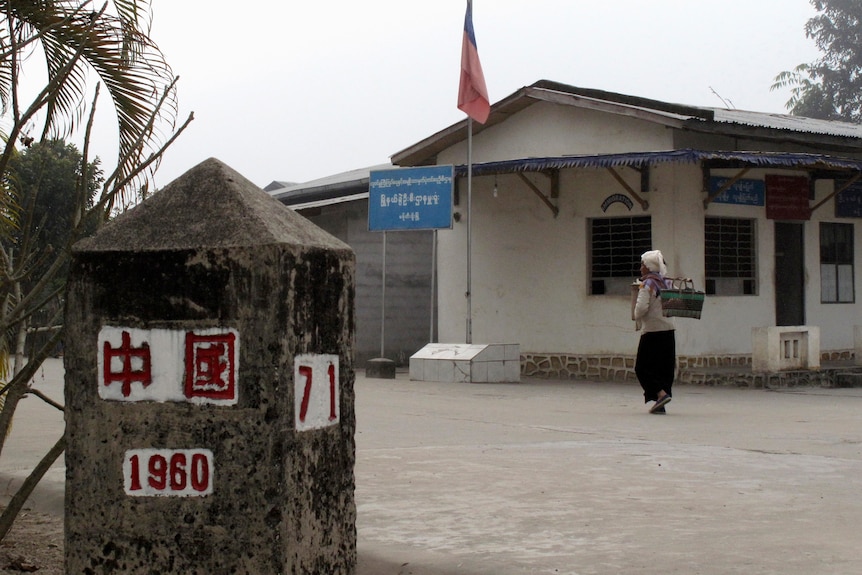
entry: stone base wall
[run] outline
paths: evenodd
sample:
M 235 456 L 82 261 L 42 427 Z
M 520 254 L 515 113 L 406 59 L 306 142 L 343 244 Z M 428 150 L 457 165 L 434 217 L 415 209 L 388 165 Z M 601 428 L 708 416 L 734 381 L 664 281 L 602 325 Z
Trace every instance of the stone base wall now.
M 767 389 L 801 387 L 838 387 L 835 382 L 836 376 L 834 370 L 828 370 L 787 371 L 771 373 L 754 373 L 749 370 L 743 371 L 730 370 L 724 371 L 711 371 L 681 372 L 676 382 L 691 385 L 718 386 L 758 389 Z
M 554 379 L 578 379 L 620 381 L 637 381 L 634 371 L 635 356 L 611 356 L 559 354 L 543 354 L 521 353 L 521 376 Z
M 847 350 L 838 350 L 821 352 L 821 364 L 831 362 L 852 362 L 855 357 L 855 350 L 851 349 Z
M 677 383 L 704 385 L 724 385 L 759 388 L 804 386 L 808 385 L 823 386 L 832 386 L 834 377 L 832 370 L 824 369 L 817 371 L 794 371 L 763 374 L 755 374 L 751 372 L 752 359 L 750 355 L 716 355 L 712 356 L 677 356 Z M 635 357 L 615 355 L 585 355 L 540 353 L 521 353 L 521 376 L 553 379 L 608 381 L 637 381 L 634 369 Z M 852 363 L 855 356 L 854 350 L 834 350 L 821 352 L 821 365 L 832 363 Z

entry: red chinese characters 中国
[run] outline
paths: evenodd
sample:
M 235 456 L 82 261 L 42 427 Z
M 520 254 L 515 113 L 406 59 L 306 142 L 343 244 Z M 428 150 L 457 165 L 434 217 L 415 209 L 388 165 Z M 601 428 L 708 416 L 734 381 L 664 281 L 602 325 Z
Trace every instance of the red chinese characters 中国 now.
M 236 396 L 236 335 L 231 332 L 206 335 L 200 335 L 187 331 L 185 341 L 185 380 L 184 393 L 187 398 L 202 398 L 222 400 L 234 400 Z
M 150 347 L 145 341 L 140 347 L 134 347 L 131 343 L 131 334 L 127 331 L 123 331 L 121 345 L 115 349 L 108 340 L 103 343 L 103 381 L 105 386 L 109 386 L 113 383 L 120 382 L 123 397 L 128 397 L 132 393 L 132 383 L 141 383 L 144 388 L 152 384 L 151 360 Z M 116 365 L 115 359 L 119 359 L 119 366 Z M 119 370 L 114 369 L 118 366 Z

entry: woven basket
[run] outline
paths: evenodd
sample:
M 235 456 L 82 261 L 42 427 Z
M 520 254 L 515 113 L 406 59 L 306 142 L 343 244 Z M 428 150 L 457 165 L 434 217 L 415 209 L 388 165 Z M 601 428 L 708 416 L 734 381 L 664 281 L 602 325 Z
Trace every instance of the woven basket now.
M 661 294 L 662 309 L 664 317 L 683 317 L 687 318 L 700 319 L 704 303 L 705 297 L 704 292 L 695 290 L 691 279 L 687 278 L 668 278 L 672 283 L 673 287 L 669 289 L 662 289 Z

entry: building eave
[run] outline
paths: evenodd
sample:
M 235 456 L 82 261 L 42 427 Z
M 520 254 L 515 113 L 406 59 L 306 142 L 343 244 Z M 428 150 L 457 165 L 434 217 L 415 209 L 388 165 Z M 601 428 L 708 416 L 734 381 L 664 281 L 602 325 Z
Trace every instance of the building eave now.
M 546 102 L 635 118 L 676 129 L 706 134 L 822 148 L 833 151 L 862 153 L 862 126 L 783 115 L 699 107 L 665 102 L 599 90 L 575 87 L 542 79 L 531 86 L 524 87 L 493 105 L 486 124 L 473 123 L 474 136 L 520 112 L 538 102 Z M 468 120 L 464 119 L 391 156 L 393 166 L 417 166 L 434 164 L 440 152 L 467 139 Z
M 815 154 L 776 152 L 736 151 L 722 151 L 687 149 L 678 150 L 613 154 L 549 157 L 528 158 L 472 164 L 473 176 L 526 172 L 543 172 L 551 170 L 619 167 L 626 166 L 639 168 L 665 163 L 682 163 L 710 165 L 722 164 L 740 166 L 807 169 L 812 170 L 851 172 L 862 172 L 862 159 L 846 158 Z M 459 177 L 467 176 L 467 165 L 456 165 L 454 174 Z

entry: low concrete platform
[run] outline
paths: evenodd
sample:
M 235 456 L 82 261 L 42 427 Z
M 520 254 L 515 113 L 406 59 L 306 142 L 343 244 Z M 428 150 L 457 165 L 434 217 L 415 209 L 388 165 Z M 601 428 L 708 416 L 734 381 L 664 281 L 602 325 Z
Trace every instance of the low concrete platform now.
M 429 343 L 410 357 L 409 364 L 409 374 L 411 380 L 451 383 L 487 383 L 516 382 L 520 381 L 521 366 L 519 344 L 477 344 Z
M 678 385 L 666 415 L 648 415 L 638 384 L 525 379 L 519 384 L 418 383 L 401 371 L 394 380 L 357 377 L 356 500 L 358 509 L 359 575 L 685 574 L 854 574 L 862 572 L 857 530 L 862 510 L 862 388 L 803 387 L 766 389 Z M 62 433 L 62 415 L 35 398 L 28 398 L 0 462 L 5 496 L 14 482 Z M 63 467 L 59 462 L 30 504 L 62 516 Z M 58 399 L 57 365 L 49 365 L 37 378 L 37 386 Z

